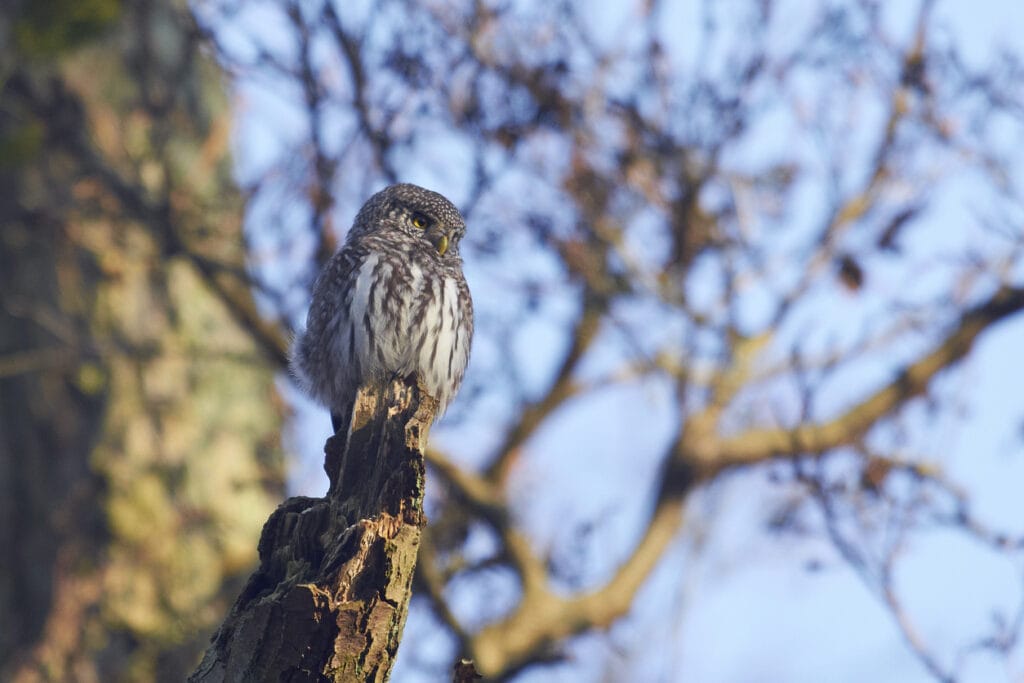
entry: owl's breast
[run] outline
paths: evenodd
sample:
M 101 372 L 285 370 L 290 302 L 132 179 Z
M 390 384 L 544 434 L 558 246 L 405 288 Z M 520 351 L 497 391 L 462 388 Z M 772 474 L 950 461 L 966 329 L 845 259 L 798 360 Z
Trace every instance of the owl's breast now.
M 399 248 L 386 253 L 375 251 L 361 264 L 348 309 L 357 332 L 353 346 L 358 363 L 370 374 L 381 378 L 418 373 L 428 392 L 438 400 L 442 411 L 458 389 L 468 360 L 472 324 L 471 303 L 460 271 L 445 268 L 435 252 L 413 248 Z
M 463 288 L 458 279 L 438 271 L 437 277 L 425 280 L 421 295 L 418 299 L 420 307 L 416 312 L 416 343 L 414 349 L 417 370 L 430 393 L 439 400 L 442 412 L 458 388 L 467 363 L 470 338 L 463 316 L 467 304 L 463 300 Z

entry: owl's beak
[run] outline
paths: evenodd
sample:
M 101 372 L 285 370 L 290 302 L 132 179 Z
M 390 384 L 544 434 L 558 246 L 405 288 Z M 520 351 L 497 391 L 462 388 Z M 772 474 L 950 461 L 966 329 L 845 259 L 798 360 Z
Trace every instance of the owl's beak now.
M 439 255 L 444 255 L 447 251 L 450 244 L 448 234 L 442 225 L 434 225 L 426 232 L 426 236 L 436 249 Z

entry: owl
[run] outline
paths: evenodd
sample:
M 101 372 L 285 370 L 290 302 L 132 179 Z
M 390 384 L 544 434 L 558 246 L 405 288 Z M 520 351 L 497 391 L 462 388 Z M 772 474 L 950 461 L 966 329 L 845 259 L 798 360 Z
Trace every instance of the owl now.
M 297 335 L 290 356 L 290 370 L 303 390 L 330 410 L 335 431 L 347 429 L 355 394 L 361 385 L 416 374 L 425 390 L 438 401 L 438 417 L 443 413 L 460 387 L 468 361 L 473 333 L 473 310 L 471 297 L 463 272 L 459 247 L 467 226 L 457 208 L 442 195 L 412 184 L 395 184 L 373 195 L 359 211 L 342 247 L 328 261 L 315 282 L 305 331 Z

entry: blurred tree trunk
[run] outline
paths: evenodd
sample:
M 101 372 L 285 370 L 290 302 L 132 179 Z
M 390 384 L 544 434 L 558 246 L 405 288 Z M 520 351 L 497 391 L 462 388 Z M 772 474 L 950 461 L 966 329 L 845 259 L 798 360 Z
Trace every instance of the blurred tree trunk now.
M 218 68 L 199 53 L 199 35 L 184 3 L 55 0 L 17 3 L 0 18 L 0 223 L 0 542 L 7 556 L 0 577 L 0 680 L 182 680 L 198 659 L 205 639 L 255 561 L 254 537 L 284 487 L 278 436 L 282 416 L 274 392 L 275 349 L 267 331 L 255 327 L 252 302 L 244 287 L 240 197 L 233 184 L 228 156 L 229 116 Z
M 190 682 L 317 680 L 386 682 L 396 656 L 407 613 L 423 525 L 424 448 L 437 403 L 420 393 L 414 382 L 395 381 L 387 389 L 369 388 L 359 394 L 348 434 L 333 437 L 327 442 L 325 468 L 332 484 L 325 498 L 293 497 L 284 502 L 266 522 L 259 542 L 260 566 L 250 578 Z

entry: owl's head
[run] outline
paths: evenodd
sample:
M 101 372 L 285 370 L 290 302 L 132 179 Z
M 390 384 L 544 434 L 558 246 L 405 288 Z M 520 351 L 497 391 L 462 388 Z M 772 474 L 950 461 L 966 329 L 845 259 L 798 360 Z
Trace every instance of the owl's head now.
M 459 254 L 458 247 L 466 229 L 465 222 L 457 208 L 441 194 L 412 184 L 394 184 L 373 195 L 363 206 L 357 215 L 350 236 L 359 236 L 384 230 L 401 232 L 414 238 L 423 240 L 426 246 L 431 247 L 444 258 L 457 258 Z

